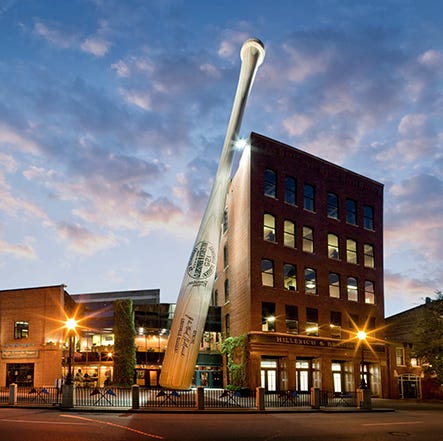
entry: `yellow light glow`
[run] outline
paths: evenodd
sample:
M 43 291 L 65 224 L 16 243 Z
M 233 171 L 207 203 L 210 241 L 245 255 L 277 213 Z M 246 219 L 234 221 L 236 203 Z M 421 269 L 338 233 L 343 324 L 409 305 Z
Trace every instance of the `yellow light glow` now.
M 269 322 L 273 322 L 277 319 L 273 316 L 270 316 L 265 319 Z
M 75 329 L 77 326 L 77 320 L 76 320 L 73 318 L 69 318 L 66 322 L 66 328 L 69 330 L 75 330 Z
M 366 332 L 361 330 L 359 332 L 358 330 L 357 336 L 359 340 L 365 340 L 367 336 Z

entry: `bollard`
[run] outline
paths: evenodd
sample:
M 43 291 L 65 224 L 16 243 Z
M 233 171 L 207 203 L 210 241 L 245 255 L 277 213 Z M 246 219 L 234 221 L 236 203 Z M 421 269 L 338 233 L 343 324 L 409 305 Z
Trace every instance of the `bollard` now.
M 312 410 L 313 409 L 319 409 L 320 407 L 320 390 L 319 388 L 311 387 L 310 402 Z
M 139 385 L 135 384 L 131 386 L 132 398 L 132 409 L 139 409 L 140 407 L 140 389 Z
M 196 399 L 197 409 L 200 410 L 204 410 L 205 406 L 204 399 L 204 387 L 202 386 L 198 386 L 196 389 Z
M 16 405 L 17 403 L 17 384 L 13 383 L 9 385 L 9 399 L 8 404 L 11 405 Z
M 256 404 L 257 410 L 261 410 L 261 411 L 265 410 L 265 389 L 262 387 L 257 387 L 256 390 Z
M 64 408 L 73 408 L 74 406 L 74 384 L 64 384 L 62 387 L 62 400 L 61 407 Z

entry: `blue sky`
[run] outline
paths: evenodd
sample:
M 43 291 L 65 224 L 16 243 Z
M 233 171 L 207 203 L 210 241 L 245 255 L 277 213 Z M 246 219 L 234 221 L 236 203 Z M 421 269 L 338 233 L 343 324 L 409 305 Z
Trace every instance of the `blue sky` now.
M 239 51 L 243 42 L 250 37 L 260 38 L 266 46 L 266 58 L 258 73 L 243 121 L 242 136 L 254 131 L 299 148 L 385 184 L 385 304 L 387 316 L 414 306 L 443 288 L 443 17 L 441 1 L 386 0 L 382 1 L 256 1 L 42 0 L 0 0 L 0 289 L 65 283 L 69 293 L 160 288 L 163 302 L 175 302 L 187 260 L 204 210 L 226 131 L 240 67 Z

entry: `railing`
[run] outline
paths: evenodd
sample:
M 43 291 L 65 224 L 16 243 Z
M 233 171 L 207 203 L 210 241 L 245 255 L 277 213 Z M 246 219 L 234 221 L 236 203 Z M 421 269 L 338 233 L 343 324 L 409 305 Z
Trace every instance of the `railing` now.
M 357 407 L 357 394 L 354 392 L 346 392 L 340 393 L 328 391 L 321 391 L 321 398 L 320 405 L 326 407 Z
M 174 391 L 157 388 L 143 388 L 138 386 L 128 387 L 110 387 L 73 387 L 73 403 L 66 406 L 99 408 L 104 407 L 127 408 L 173 408 L 208 409 L 221 408 L 260 409 L 284 407 L 357 407 L 357 392 L 338 393 L 317 390 L 316 404 L 311 403 L 312 398 L 310 393 L 302 393 L 294 391 L 260 391 L 260 396 L 255 396 L 258 391 L 246 389 L 235 391 L 225 389 L 207 388 L 200 388 L 181 391 Z M 56 387 L 19 387 L 14 384 L 9 387 L 0 387 L 0 404 L 37 405 L 57 406 L 62 404 L 62 390 Z
M 119 387 L 96 387 L 92 388 L 86 387 L 76 387 L 74 390 L 74 407 L 132 407 L 132 397 L 131 388 Z
M 279 391 L 275 392 L 265 392 L 265 407 L 303 407 L 311 405 L 311 400 L 310 393 L 306 392 L 288 391 Z

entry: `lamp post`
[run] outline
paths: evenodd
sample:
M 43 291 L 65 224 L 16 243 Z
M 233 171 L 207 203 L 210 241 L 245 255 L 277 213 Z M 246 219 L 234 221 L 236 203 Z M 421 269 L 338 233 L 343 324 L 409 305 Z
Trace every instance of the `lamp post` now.
M 357 336 L 360 341 L 361 349 L 361 372 L 360 370 L 361 376 L 360 389 L 367 389 L 367 385 L 365 380 L 365 376 L 364 365 L 365 367 L 364 360 L 364 344 L 366 340 L 367 335 L 365 331 L 361 330 L 357 332 Z
M 68 372 L 65 384 L 69 385 L 73 385 L 73 374 L 72 370 L 73 366 L 72 367 L 73 361 L 73 354 L 75 339 L 75 330 L 77 325 L 77 321 L 72 318 L 67 320 L 65 325 L 68 331 Z

